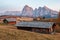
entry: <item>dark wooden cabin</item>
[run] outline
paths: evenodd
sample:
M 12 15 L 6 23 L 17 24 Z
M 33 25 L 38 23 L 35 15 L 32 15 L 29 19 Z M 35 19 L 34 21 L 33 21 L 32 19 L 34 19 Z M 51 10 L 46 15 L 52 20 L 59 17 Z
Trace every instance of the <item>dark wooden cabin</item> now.
M 7 24 L 16 24 L 16 18 L 7 18 L 2 21 L 5 22 L 7 22 Z M 6 21 L 4 21 L 4 20 L 5 20 Z
M 56 24 L 52 22 L 38 22 L 32 21 L 34 22 L 18 22 L 16 23 L 16 27 L 19 29 L 27 30 L 35 32 L 46 33 L 50 33 L 55 32 L 55 30 Z

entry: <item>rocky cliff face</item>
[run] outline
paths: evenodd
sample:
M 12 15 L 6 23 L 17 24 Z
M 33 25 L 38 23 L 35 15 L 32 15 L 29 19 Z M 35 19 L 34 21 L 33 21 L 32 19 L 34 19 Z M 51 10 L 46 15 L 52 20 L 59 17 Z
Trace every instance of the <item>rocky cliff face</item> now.
M 8 15 L 15 15 L 19 16 L 20 14 L 20 16 L 33 17 L 43 17 L 50 18 L 54 18 L 58 17 L 58 12 L 51 9 L 45 6 L 43 7 L 35 8 L 33 11 L 33 8 L 32 8 L 27 5 L 26 4 L 21 12 L 19 11 L 8 11 L 3 14 Z
M 27 5 L 25 5 L 22 11 L 22 16 L 33 16 L 33 9 Z
M 58 13 L 57 11 L 52 10 L 45 6 L 43 7 L 35 8 L 33 11 L 33 8 L 32 8 L 27 5 L 25 5 L 22 11 L 22 16 L 26 16 L 33 17 L 42 17 L 40 16 L 44 17 L 43 16 L 47 18 L 51 17 L 55 18 L 53 17 L 57 17 Z

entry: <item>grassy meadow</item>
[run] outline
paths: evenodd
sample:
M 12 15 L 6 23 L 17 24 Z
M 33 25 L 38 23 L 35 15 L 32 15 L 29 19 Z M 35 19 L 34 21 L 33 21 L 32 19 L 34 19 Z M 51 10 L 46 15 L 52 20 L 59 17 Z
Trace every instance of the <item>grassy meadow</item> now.
M 12 25 L 0 24 L 0 40 L 59 40 L 60 38 L 60 33 L 56 33 L 55 35 L 49 34 L 44 34 L 33 32 L 32 32 L 21 30 L 16 29 L 16 27 Z

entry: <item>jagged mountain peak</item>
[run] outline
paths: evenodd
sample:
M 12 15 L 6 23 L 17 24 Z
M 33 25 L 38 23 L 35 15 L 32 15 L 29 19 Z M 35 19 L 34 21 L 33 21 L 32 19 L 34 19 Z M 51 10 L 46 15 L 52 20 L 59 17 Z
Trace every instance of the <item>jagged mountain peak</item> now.
M 52 10 L 46 6 L 41 7 L 46 10 Z
M 38 7 L 38 9 L 39 9 L 43 7 Z
M 22 11 L 22 15 L 25 16 L 36 17 L 40 16 L 51 17 L 51 15 L 55 15 L 54 17 L 56 17 L 55 13 L 56 15 L 57 12 L 54 11 L 47 7 L 47 6 L 36 8 L 33 10 L 33 8 L 28 6 L 29 5 L 25 5 Z
M 33 10 L 33 8 L 28 6 L 29 5 L 25 5 L 23 9 L 24 10 L 28 11 Z
M 26 5 L 23 7 L 26 8 L 30 6 Z
M 28 6 L 29 5 L 25 5 L 22 11 L 22 16 L 32 16 L 33 14 L 33 8 Z
M 36 7 L 34 10 L 38 10 Z
M 27 5 L 25 5 L 25 7 L 30 7 Z
M 44 6 L 44 8 L 49 8 L 46 6 Z
M 35 8 L 33 11 L 33 8 L 27 5 L 26 4 L 20 14 L 19 13 L 18 11 L 18 15 L 23 16 L 36 17 L 49 17 L 47 18 L 52 17 L 57 17 L 58 12 L 55 11 L 47 7 L 47 6 Z M 17 15 L 17 12 L 11 12 L 13 13 L 9 12 L 4 14 L 7 14 L 10 15 L 8 14 Z

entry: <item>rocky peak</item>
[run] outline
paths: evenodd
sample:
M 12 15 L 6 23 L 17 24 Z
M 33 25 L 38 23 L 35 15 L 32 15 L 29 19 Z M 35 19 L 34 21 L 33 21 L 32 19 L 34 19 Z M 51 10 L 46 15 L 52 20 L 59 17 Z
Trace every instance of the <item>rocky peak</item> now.
M 33 12 L 33 9 L 27 5 L 25 5 L 22 11 L 22 15 L 26 16 L 32 16 Z M 26 15 L 24 15 L 24 14 L 25 14 Z
M 27 5 L 25 5 L 23 9 L 24 10 L 28 11 L 32 11 L 33 9 Z

